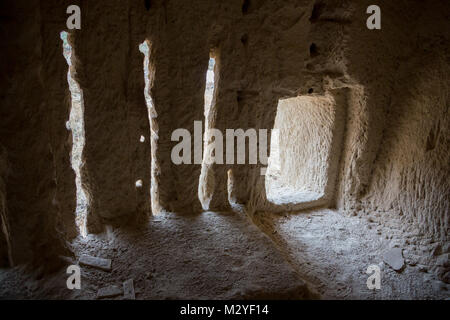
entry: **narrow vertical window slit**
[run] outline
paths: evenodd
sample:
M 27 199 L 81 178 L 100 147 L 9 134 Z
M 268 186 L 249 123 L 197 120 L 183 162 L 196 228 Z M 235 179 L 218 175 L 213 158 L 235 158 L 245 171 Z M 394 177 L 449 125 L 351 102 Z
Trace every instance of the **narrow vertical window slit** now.
M 213 191 L 214 187 L 211 182 L 212 180 L 209 176 L 209 168 L 212 163 L 212 159 L 213 157 L 210 145 L 212 138 L 210 132 L 212 126 L 211 109 L 215 107 L 212 105 L 215 92 L 215 82 L 216 78 L 215 69 L 216 61 L 212 54 L 210 54 L 206 76 L 206 82 L 204 96 L 204 106 L 205 128 L 203 142 L 204 140 L 204 146 L 202 164 L 201 173 L 199 179 L 198 195 L 203 209 L 205 210 L 209 210 L 209 205 L 213 195 Z
M 83 238 L 87 236 L 87 229 L 86 225 L 88 208 L 89 204 L 88 198 L 83 186 L 81 169 L 83 165 L 83 158 L 82 156 L 85 143 L 84 118 L 84 110 L 83 93 L 77 81 L 73 78 L 73 74 L 75 71 L 75 67 L 72 62 L 74 55 L 74 50 L 68 40 L 68 33 L 64 30 L 60 34 L 63 44 L 63 53 L 68 65 L 67 79 L 70 93 L 71 93 L 71 107 L 69 119 L 66 124 L 67 129 L 72 131 L 72 136 L 71 164 L 76 176 L 76 224 Z
M 144 93 L 147 107 L 150 126 L 151 163 L 151 185 L 150 189 L 152 213 L 157 214 L 162 209 L 159 203 L 158 181 L 157 177 L 159 170 L 159 164 L 157 158 L 158 138 L 158 134 L 157 113 L 153 103 L 153 100 L 151 96 L 150 91 L 153 80 L 152 78 L 153 72 L 150 61 L 150 42 L 146 40 L 139 45 L 139 50 L 144 56 L 144 60 L 143 67 L 145 84 Z M 145 137 L 141 136 L 140 142 L 145 143 Z

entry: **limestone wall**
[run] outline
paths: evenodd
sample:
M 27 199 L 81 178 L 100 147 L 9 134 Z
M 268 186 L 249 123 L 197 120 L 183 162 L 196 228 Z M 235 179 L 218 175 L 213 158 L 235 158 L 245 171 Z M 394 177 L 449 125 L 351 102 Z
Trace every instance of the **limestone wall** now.
M 400 218 L 411 223 L 424 233 L 443 239 L 448 238 L 448 200 L 449 196 L 448 179 L 448 140 L 445 133 L 449 126 L 448 117 L 448 93 L 449 79 L 447 75 L 449 52 L 445 44 L 449 36 L 443 31 L 449 27 L 444 15 L 445 9 L 439 1 L 426 6 L 410 5 L 403 11 L 392 3 L 381 3 L 383 10 L 383 28 L 379 33 L 357 32 L 356 26 L 350 27 L 349 38 L 353 38 L 346 50 L 348 72 L 360 85 L 351 86 L 348 103 L 347 139 L 343 161 L 339 207 L 345 211 L 360 210 L 369 215 L 375 211 L 382 212 L 385 222 L 391 218 Z M 355 15 L 356 22 L 360 24 L 364 22 Z
M 76 234 L 74 225 L 75 193 L 74 176 L 68 155 L 70 151 L 70 134 L 64 126 L 69 114 L 70 106 L 68 89 L 66 85 L 67 66 L 63 56 L 59 33 L 65 22 L 65 6 L 58 7 L 50 1 L 4 1 L 1 5 L 2 18 L 1 39 L 1 94 L 3 98 L 0 110 L 0 118 L 2 123 L 0 127 L 0 144 L 4 147 L 8 165 L 8 175 L 5 180 L 7 214 L 13 263 L 32 262 L 43 266 L 44 270 L 54 268 L 58 254 L 66 254 L 65 241 Z
M 7 158 L 6 154 L 6 150 L 0 144 L 0 266 L 3 267 L 13 265 L 11 254 L 10 235 L 9 218 L 7 215 L 6 192 L 6 180 L 8 172 Z
M 139 20 L 130 1 L 115 1 L 103 2 L 83 2 L 82 17 L 82 28 L 73 32 L 72 40 L 76 59 L 74 66 L 76 73 L 75 77 L 78 81 L 83 92 L 85 125 L 85 146 L 83 154 L 85 162 L 82 173 L 90 200 L 90 210 L 88 214 L 88 231 L 94 232 L 102 230 L 103 223 L 127 223 L 148 214 L 149 208 L 150 180 L 150 134 L 147 109 L 144 97 L 143 55 L 139 51 L 138 45 L 146 38 L 137 24 Z M 136 180 L 142 180 L 143 184 L 141 188 L 136 187 Z M 142 134 L 148 143 L 141 143 L 139 139 Z

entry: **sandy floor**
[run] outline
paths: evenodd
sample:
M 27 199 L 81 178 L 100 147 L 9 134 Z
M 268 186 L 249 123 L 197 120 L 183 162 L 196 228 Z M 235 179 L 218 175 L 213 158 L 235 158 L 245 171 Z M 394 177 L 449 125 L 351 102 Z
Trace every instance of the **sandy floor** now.
M 140 231 L 116 230 L 110 229 L 103 234 L 76 239 L 72 245 L 77 257 L 84 254 L 112 259 L 112 272 L 107 272 L 88 267 L 82 266 L 82 290 L 68 290 L 65 283 L 68 276 L 64 269 L 42 280 L 35 280 L 20 267 L 0 271 L 0 298 L 95 299 L 100 288 L 112 285 L 120 286 L 128 279 L 134 280 L 137 299 L 170 299 L 289 298 L 296 299 L 317 297 L 314 292 L 319 293 L 322 298 L 337 299 L 444 299 L 449 297 L 450 287 L 425 271 L 426 267 L 413 259 L 413 248 L 396 236 L 402 234 L 393 227 L 380 228 L 377 224 L 358 217 L 347 217 L 331 210 L 317 210 L 303 213 L 285 215 L 263 214 L 255 221 L 259 228 L 240 213 L 218 213 L 210 212 L 189 216 L 164 214 L 154 217 Z M 387 249 L 401 244 L 407 264 L 401 272 L 396 272 L 383 263 L 382 254 Z M 378 264 L 382 271 L 381 290 L 372 291 L 366 288 L 366 269 L 369 264 Z M 113 299 L 123 299 L 119 296 Z
M 301 277 L 325 299 L 445 299 L 450 297 L 450 285 L 438 280 L 431 272 L 427 272 L 426 259 L 421 259 L 420 250 L 427 250 L 434 245 L 427 239 L 421 240 L 422 245 L 414 245 L 414 235 L 409 235 L 403 239 L 400 225 L 382 227 L 370 219 L 355 216 L 349 217 L 332 210 L 325 209 L 293 214 L 278 215 L 274 214 L 267 214 L 261 215 L 257 222 L 264 231 L 273 239 L 277 246 Z M 403 248 L 403 255 L 405 259 L 405 267 L 398 273 L 383 262 L 383 255 L 389 248 L 398 247 Z M 381 290 L 368 290 L 366 283 L 369 276 L 366 274 L 367 268 L 371 264 L 380 266 L 381 272 Z
M 111 285 L 121 286 L 128 279 L 134 279 L 137 299 L 188 299 L 275 298 L 296 299 L 312 297 L 306 286 L 293 269 L 284 259 L 271 240 L 243 215 L 236 213 L 220 213 L 206 212 L 202 214 L 187 216 L 178 216 L 174 214 L 162 214 L 152 218 L 147 226 L 138 231 L 113 230 L 101 235 L 76 240 L 72 245 L 77 256 L 85 254 L 112 259 L 112 272 L 106 272 L 82 266 L 81 290 L 67 290 L 66 285 L 67 276 L 64 270 L 40 281 L 33 281 L 17 268 L 6 271 L 0 271 L 0 298 L 96 299 L 98 289 Z

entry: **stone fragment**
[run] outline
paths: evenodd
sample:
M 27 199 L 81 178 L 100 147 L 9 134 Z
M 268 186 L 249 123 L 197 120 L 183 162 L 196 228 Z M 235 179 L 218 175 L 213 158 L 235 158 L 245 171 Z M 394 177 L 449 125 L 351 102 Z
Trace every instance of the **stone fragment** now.
M 124 299 L 131 300 L 135 300 L 135 293 L 133 279 L 126 280 L 123 284 Z
M 87 255 L 82 255 L 79 260 L 80 264 L 93 267 L 102 270 L 107 271 L 111 271 L 111 260 Z
M 109 298 L 121 295 L 123 292 L 119 286 L 115 285 L 110 285 L 112 286 L 105 287 L 98 290 L 97 297 L 100 298 Z
M 385 262 L 395 270 L 398 271 L 402 269 L 404 265 L 404 260 L 402 254 L 402 249 L 400 248 L 391 248 L 384 254 L 383 259 Z

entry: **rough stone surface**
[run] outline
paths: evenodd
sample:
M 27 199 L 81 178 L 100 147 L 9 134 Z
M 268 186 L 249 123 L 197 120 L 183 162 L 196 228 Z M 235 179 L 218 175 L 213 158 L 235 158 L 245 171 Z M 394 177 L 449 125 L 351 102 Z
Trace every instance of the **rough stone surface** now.
M 12 266 L 13 264 L 10 240 L 10 230 L 7 212 L 6 197 L 6 190 L 5 179 L 6 181 L 8 167 L 7 162 L 6 152 L 4 148 L 0 144 L 0 267 Z
M 347 126 L 348 136 L 342 166 L 341 188 L 338 194 L 340 208 L 345 211 L 361 210 L 370 217 L 375 211 L 384 215 L 386 221 L 396 216 L 420 229 L 423 233 L 443 242 L 448 241 L 449 215 L 449 188 L 448 184 L 449 166 L 448 140 L 449 120 L 447 111 L 449 82 L 448 73 L 448 47 L 440 40 L 449 38 L 438 30 L 449 27 L 443 15 L 448 9 L 438 1 L 425 8 L 411 7 L 406 11 L 398 11 L 393 3 L 382 3 L 384 24 L 381 32 L 356 32 L 356 25 L 363 23 L 364 15 L 355 15 L 355 23 L 350 26 L 349 34 L 353 41 L 347 50 L 348 72 L 361 84 L 352 88 L 349 97 L 349 119 Z M 366 61 L 379 61 L 370 67 Z M 364 56 L 369 60 L 355 58 Z

